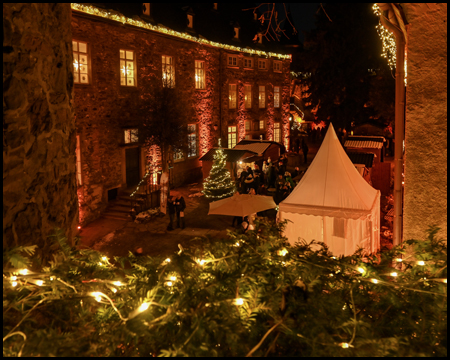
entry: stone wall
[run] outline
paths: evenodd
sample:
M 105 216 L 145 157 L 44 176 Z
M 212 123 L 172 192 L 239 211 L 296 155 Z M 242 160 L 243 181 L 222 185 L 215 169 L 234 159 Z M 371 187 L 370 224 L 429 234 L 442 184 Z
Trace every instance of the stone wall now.
M 115 188 L 125 189 L 126 185 L 124 173 L 125 165 L 123 137 L 123 127 L 136 127 L 145 115 L 140 110 L 143 102 L 151 96 L 151 81 L 162 77 L 162 55 L 173 57 L 175 68 L 175 82 L 185 103 L 191 104 L 187 110 L 198 129 L 198 156 L 174 163 L 171 173 L 172 185 L 176 187 L 186 182 L 191 183 L 202 177 L 200 157 L 218 143 L 218 138 L 222 136 L 222 146 L 226 147 L 227 124 L 238 124 L 243 127 L 243 120 L 248 117 L 255 120 L 264 119 L 273 127 L 274 118 L 288 124 L 289 94 L 289 61 L 284 61 L 283 73 L 272 73 L 272 60 L 268 60 L 269 70 L 262 73 L 257 70 L 247 71 L 241 67 L 231 69 L 226 66 L 227 52 L 218 48 L 161 34 L 74 11 L 72 18 L 73 39 L 88 43 L 91 66 L 91 81 L 89 85 L 75 84 L 75 108 L 77 133 L 80 137 L 83 186 L 79 187 L 80 222 L 85 224 L 99 217 L 107 205 L 107 190 Z M 119 49 L 133 50 L 136 57 L 137 87 L 125 87 L 120 85 Z M 238 83 L 242 92 L 244 83 L 251 83 L 253 87 L 253 107 L 250 111 L 243 108 L 243 94 L 238 102 L 239 110 L 228 110 L 228 86 L 230 82 Z M 206 90 L 195 90 L 195 60 L 205 61 L 206 77 Z M 273 107 L 273 85 L 281 87 L 282 108 L 271 111 L 275 114 L 269 117 L 267 108 Z M 266 84 L 267 109 L 258 109 L 258 84 Z M 140 176 L 144 175 L 143 165 Z
M 75 170 L 75 128 L 72 116 L 72 56 L 70 18 L 70 4 L 54 3 L 3 3 L 3 247 L 28 244 L 37 244 L 42 252 L 48 251 L 48 236 L 52 234 L 55 227 L 59 227 L 65 230 L 67 236 L 71 239 L 76 229 L 78 219 Z
M 405 165 L 404 240 L 413 239 L 422 239 L 428 226 L 435 224 L 442 228 L 440 235 L 446 238 L 447 226 L 447 3 L 407 3 L 402 5 L 408 22 L 408 44 L 407 48 L 408 74 L 408 84 L 406 92 Z

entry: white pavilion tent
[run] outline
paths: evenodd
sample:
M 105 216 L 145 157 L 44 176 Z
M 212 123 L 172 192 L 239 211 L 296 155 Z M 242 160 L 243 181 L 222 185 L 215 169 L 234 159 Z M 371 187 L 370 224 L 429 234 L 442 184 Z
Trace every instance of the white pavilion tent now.
M 290 243 L 295 244 L 300 238 L 309 242 L 313 240 L 324 242 L 334 255 L 352 255 L 359 247 L 364 248 L 367 253 L 372 253 L 378 251 L 380 247 L 380 191 L 371 187 L 358 172 L 345 152 L 337 137 L 332 124 L 329 129 L 321 146 L 312 163 L 300 182 L 289 196 L 279 204 L 279 220 L 289 220 L 284 233 Z

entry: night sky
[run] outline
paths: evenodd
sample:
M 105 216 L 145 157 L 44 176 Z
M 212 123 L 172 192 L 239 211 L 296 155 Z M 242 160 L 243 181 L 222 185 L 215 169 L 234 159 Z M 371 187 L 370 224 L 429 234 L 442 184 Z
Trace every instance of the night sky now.
M 308 31 L 315 28 L 315 18 L 314 16 L 320 4 L 321 3 L 288 3 L 290 8 L 295 25 L 297 30 L 299 34 L 299 38 L 303 43 L 304 39 L 303 31 Z

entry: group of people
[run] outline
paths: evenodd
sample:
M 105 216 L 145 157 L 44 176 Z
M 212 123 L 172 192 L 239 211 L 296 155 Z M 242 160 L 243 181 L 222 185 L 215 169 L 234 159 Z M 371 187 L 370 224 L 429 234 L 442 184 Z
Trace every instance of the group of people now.
M 167 202 L 167 211 L 169 215 L 169 224 L 167 228 L 168 232 L 174 230 L 173 226 L 173 222 L 176 214 L 177 223 L 176 221 L 176 227 L 179 228 L 181 223 L 181 229 L 185 229 L 185 219 L 184 212 L 186 205 L 184 198 L 181 194 L 176 195 L 178 196 L 173 196 L 169 195 Z

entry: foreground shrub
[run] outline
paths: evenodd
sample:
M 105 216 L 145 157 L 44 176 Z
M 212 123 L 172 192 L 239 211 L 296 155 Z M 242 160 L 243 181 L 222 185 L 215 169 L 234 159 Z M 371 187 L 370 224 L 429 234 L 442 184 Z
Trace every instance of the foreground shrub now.
M 54 237 L 60 248 L 49 265 L 38 269 L 30 269 L 34 247 L 18 248 L 4 253 L 3 308 L 3 356 L 309 356 L 447 356 L 447 249 L 445 241 L 436 239 L 437 228 L 431 229 L 425 241 L 408 241 L 386 253 L 370 256 L 333 257 L 322 243 L 319 251 L 312 251 L 311 244 L 301 243 L 291 247 L 281 235 L 281 228 L 260 222 L 255 230 L 245 234 L 230 232 L 228 238 L 220 240 L 204 238 L 203 246 L 179 251 L 168 259 L 133 256 L 110 259 L 95 251 L 69 248 L 60 233 Z

